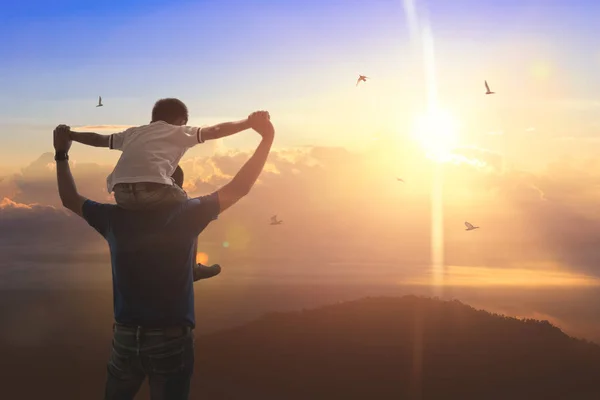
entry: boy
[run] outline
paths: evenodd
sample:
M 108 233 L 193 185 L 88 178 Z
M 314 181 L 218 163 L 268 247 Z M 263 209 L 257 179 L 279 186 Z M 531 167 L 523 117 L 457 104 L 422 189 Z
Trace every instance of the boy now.
M 186 126 L 188 119 L 188 110 L 184 103 L 174 98 L 167 98 L 156 101 L 152 111 L 152 121 L 147 125 L 130 128 L 122 132 L 109 135 L 103 135 L 95 133 L 69 131 L 72 140 L 91 146 L 122 150 L 123 152 L 114 170 L 107 178 L 107 188 L 109 193 L 113 192 L 117 205 L 129 209 L 144 209 L 186 201 L 188 197 L 183 188 L 183 170 L 177 165 L 187 149 L 207 140 L 212 140 L 232 135 L 252 127 L 257 118 L 268 118 L 266 112 L 255 112 L 245 119 L 237 122 L 229 122 L 207 127 L 194 127 Z M 194 269 L 194 280 L 204 279 L 217 275 L 220 271 L 219 264 L 209 267 L 199 264 Z M 182 178 L 176 183 L 172 175 L 177 172 Z
M 206 127 L 196 127 L 186 126 L 188 119 L 188 110 L 184 103 L 174 98 L 166 98 L 157 101 L 154 105 L 150 124 L 131 128 L 119 133 L 104 135 L 88 132 L 70 132 L 71 140 L 97 147 L 106 147 L 119 150 L 123 152 L 114 170 L 107 178 L 107 188 L 109 193 L 113 192 L 117 204 L 123 208 L 132 209 L 148 208 L 186 201 L 188 196 L 181 187 L 174 184 L 172 176 L 180 160 L 188 149 L 207 140 L 212 140 L 232 135 L 252 127 L 257 118 L 267 118 L 267 112 L 254 112 L 246 119 L 235 122 L 228 122 Z

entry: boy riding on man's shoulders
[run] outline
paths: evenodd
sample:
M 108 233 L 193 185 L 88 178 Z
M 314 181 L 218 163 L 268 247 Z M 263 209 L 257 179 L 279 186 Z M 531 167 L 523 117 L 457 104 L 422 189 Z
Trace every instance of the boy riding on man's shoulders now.
M 118 133 L 107 135 L 90 132 L 76 132 L 69 129 L 70 138 L 74 141 L 96 147 L 104 147 L 123 151 L 114 171 L 107 177 L 107 188 L 109 193 L 113 192 L 117 205 L 126 209 L 137 210 L 146 210 L 159 207 L 171 206 L 188 200 L 187 194 L 183 188 L 183 170 L 179 167 L 179 162 L 187 150 L 205 141 L 226 137 L 254 127 L 269 115 L 265 112 L 254 112 L 249 117 L 239 121 L 223 123 L 211 126 L 198 127 L 188 126 L 188 109 L 182 101 L 173 97 L 157 100 L 152 111 L 152 118 L 149 124 L 130 128 Z M 194 268 L 194 280 L 204 279 L 217 275 L 220 271 L 220 266 L 216 264 L 209 267 L 198 263 Z

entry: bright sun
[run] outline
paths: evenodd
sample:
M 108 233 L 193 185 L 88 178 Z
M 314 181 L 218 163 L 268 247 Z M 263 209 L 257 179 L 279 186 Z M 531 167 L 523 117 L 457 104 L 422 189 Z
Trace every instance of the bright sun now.
M 451 114 L 444 110 L 438 109 L 434 109 L 420 116 L 416 119 L 414 128 L 412 132 L 414 137 L 423 148 L 427 156 L 436 161 L 442 162 L 450 159 L 452 150 L 457 144 L 457 135 L 459 128 L 458 122 Z

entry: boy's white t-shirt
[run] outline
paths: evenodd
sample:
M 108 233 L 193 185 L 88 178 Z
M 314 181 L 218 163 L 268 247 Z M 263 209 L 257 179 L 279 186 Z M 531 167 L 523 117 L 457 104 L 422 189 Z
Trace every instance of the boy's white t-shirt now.
M 130 128 L 122 132 L 113 134 L 109 138 L 109 148 L 119 150 L 123 152 L 113 171 L 107 178 L 107 185 L 108 193 L 112 192 L 116 184 L 123 183 L 156 182 L 169 185 L 173 184 L 172 176 L 180 160 L 187 150 L 195 145 L 203 142 L 201 135 L 202 127 L 197 127 L 172 125 L 162 121 L 158 121 L 142 126 Z

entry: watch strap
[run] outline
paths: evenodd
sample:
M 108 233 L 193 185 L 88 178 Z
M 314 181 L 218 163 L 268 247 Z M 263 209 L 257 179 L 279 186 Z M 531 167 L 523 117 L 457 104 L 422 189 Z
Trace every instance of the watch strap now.
M 56 151 L 55 154 L 55 158 L 54 156 L 55 161 L 64 161 L 69 160 L 68 153 L 64 151 Z

